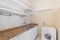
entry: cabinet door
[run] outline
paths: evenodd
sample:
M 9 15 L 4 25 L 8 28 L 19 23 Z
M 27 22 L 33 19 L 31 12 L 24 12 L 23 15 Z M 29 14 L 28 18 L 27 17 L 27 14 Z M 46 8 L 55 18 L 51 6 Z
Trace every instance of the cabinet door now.
M 24 40 L 31 40 L 31 33 L 33 33 L 29 30 L 30 31 L 26 31 L 24 34 Z
M 36 27 L 32 28 L 33 33 L 32 31 L 32 36 L 33 38 L 31 39 L 35 39 L 38 34 L 37 29 L 37 27 Z
M 35 27 L 27 31 L 22 33 L 23 34 L 20 34 L 17 36 L 11 39 L 12 40 L 34 40 L 37 35 L 37 27 Z
M 2 14 L 2 30 L 8 29 L 8 16 L 3 16 Z
M 19 35 L 19 40 L 25 40 L 24 37 L 24 33 L 20 34 Z
M 19 36 L 16 36 L 11 39 L 9 40 L 19 40 Z
M 37 28 L 35 27 L 33 28 L 30 30 L 29 29 L 30 33 L 29 32 L 30 37 L 29 35 L 30 40 L 34 40 L 37 35 L 37 31 L 36 33 L 37 29 L 36 31 Z
M 34 40 L 37 35 L 37 28 L 35 27 L 19 35 L 19 40 Z
M 27 37 L 29 37 L 28 33 L 29 35 L 29 31 L 27 34 L 27 32 L 23 32 L 25 33 L 19 34 L 19 40 L 29 40 L 29 38 Z
M 31 31 L 29 31 L 31 30 L 27 31 L 19 35 L 19 40 L 31 40 L 31 33 L 30 35 Z

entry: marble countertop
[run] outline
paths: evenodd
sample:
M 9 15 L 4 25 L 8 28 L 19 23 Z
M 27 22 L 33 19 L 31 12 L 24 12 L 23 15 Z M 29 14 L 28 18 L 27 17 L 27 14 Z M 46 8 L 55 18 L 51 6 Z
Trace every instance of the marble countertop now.
M 1 31 L 0 32 L 0 40 L 8 40 L 15 36 L 28 30 L 38 25 L 39 24 L 33 23 L 29 23 L 31 24 L 28 24 L 20 26 L 14 28 L 8 29 Z

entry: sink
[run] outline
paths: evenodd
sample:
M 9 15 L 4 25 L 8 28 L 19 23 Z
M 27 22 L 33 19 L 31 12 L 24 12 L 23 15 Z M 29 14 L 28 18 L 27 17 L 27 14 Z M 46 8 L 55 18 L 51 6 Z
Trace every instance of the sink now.
M 30 25 L 26 25 L 28 26 L 24 26 L 25 31 L 26 30 L 28 30 L 34 27 Z

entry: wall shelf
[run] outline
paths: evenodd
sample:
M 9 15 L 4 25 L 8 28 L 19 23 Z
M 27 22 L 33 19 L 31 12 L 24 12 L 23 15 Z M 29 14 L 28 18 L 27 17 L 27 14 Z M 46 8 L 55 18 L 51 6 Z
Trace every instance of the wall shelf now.
M 12 10 L 4 8 L 0 8 L 0 14 L 3 15 L 1 14 L 5 15 L 9 15 L 10 17 L 10 13 L 12 15 L 17 15 L 23 17 L 27 16 L 29 14 L 25 14 L 25 13 Z
M 7 1 L 9 0 L 1 0 L 0 2 L 0 6 L 2 6 L 8 8 L 8 7 L 12 9 L 20 11 L 19 10 L 25 11 L 23 10 L 27 9 L 31 9 L 23 3 L 21 1 L 20 3 L 16 1 L 12 0 Z
M 0 3 L 0 10 L 3 10 L 13 12 L 19 15 L 30 15 L 30 14 L 32 10 L 27 6 L 23 3 L 21 1 L 20 3 L 17 1 L 11 0 L 7 1 L 9 0 L 1 0 Z

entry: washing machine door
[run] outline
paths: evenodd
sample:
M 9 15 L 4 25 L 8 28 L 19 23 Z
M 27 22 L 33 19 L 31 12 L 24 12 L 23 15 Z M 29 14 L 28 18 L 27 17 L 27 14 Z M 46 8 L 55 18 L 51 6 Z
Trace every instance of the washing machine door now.
M 51 35 L 49 34 L 45 34 L 45 37 L 47 40 L 51 40 Z
M 41 40 L 56 40 L 56 29 L 53 27 L 42 27 L 41 34 Z

